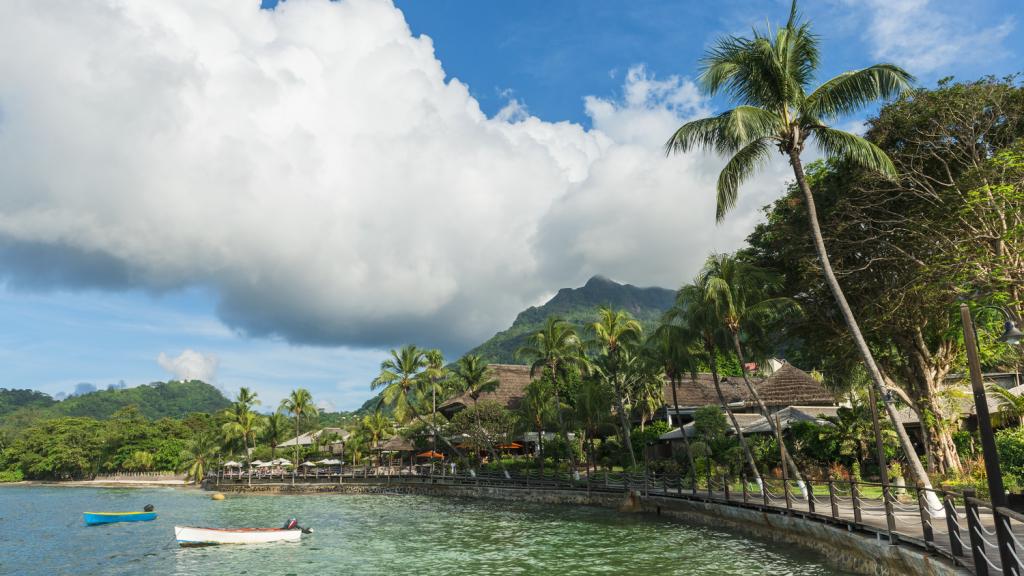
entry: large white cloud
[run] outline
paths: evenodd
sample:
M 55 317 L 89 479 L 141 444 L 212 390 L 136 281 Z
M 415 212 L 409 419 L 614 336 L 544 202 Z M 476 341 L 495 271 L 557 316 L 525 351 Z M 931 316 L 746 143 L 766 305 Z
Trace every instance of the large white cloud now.
M 173 357 L 161 352 L 157 358 L 158 364 L 177 379 L 182 381 L 199 380 L 209 383 L 215 381 L 219 360 L 216 355 L 199 352 L 191 349 L 185 349 L 178 355 Z
M 778 165 L 746 190 L 735 220 L 715 229 L 712 191 L 720 160 L 698 156 L 664 159 L 660 145 L 680 121 L 710 112 L 690 82 L 680 78 L 657 79 L 641 68 L 632 69 L 620 100 L 589 98 L 585 104 L 595 129 L 530 117 L 520 103 L 489 119 L 459 80 L 447 80 L 428 37 L 413 37 L 400 11 L 385 0 L 291 0 L 268 12 L 254 0 L 10 2 L 0 20 L 0 269 L 12 287 L 166 290 L 201 284 L 219 295 L 219 316 L 233 327 L 255 335 L 277 334 L 297 343 L 380 345 L 409 341 L 460 348 L 487 336 L 545 293 L 598 272 L 640 284 L 676 285 L 692 274 L 708 250 L 734 248 L 749 228 L 753 214 L 785 177 Z

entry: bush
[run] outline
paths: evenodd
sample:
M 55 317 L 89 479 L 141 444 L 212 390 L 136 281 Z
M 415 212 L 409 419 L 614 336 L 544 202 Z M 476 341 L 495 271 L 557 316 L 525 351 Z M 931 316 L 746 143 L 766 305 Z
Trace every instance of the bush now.
M 1007 428 L 998 431 L 995 435 L 995 439 L 1001 468 L 1005 473 L 1010 474 L 1016 477 L 1024 477 L 1024 428 Z
M 13 469 L 9 470 L 0 471 L 0 483 L 11 482 L 19 482 L 24 480 L 24 476 L 20 469 Z

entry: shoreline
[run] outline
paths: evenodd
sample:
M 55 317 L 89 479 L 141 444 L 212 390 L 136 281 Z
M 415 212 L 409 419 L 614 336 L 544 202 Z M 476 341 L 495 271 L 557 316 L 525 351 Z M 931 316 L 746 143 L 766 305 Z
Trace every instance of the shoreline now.
M 7 486 L 37 486 L 60 487 L 83 487 L 106 488 L 163 488 L 167 487 L 200 490 L 201 486 L 188 483 L 182 480 L 94 480 L 47 481 L 43 480 L 25 480 L 17 482 L 0 483 L 0 488 Z

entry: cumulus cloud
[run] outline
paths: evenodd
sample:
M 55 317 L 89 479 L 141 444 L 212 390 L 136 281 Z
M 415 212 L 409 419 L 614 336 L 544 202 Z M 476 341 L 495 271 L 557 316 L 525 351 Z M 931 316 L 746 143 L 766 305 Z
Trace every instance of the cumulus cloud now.
M 173 357 L 161 352 L 157 358 L 158 364 L 165 370 L 174 376 L 174 379 L 179 381 L 200 380 L 208 383 L 214 381 L 219 363 L 219 359 L 215 355 L 202 353 L 186 348 L 182 353 Z
M 641 67 L 628 71 L 621 98 L 589 98 L 583 103 L 595 127 L 540 120 L 516 99 L 492 119 L 483 114 L 464 83 L 447 79 L 428 36 L 413 37 L 400 11 L 382 0 L 289 0 L 270 12 L 238 0 L 37 2 L 14 0 L 0 24 L 0 264 L 9 285 L 26 289 L 56 288 L 143 289 L 157 292 L 200 284 L 218 295 L 218 315 L 228 326 L 254 336 L 279 335 L 294 343 L 392 345 L 408 341 L 456 348 L 474 344 L 508 323 L 517 311 L 553 290 L 599 272 L 637 284 L 677 285 L 694 272 L 708 250 L 734 248 L 749 230 L 755 211 L 785 178 L 777 165 L 743 191 L 743 201 L 726 227 L 714 227 L 713 190 L 720 160 L 699 155 L 665 160 L 660 145 L 681 121 L 711 112 L 691 82 L 677 77 L 659 79 Z M 206 357 L 188 350 L 176 359 L 161 357 L 161 365 L 177 367 Z
M 849 4 L 859 6 L 866 5 L 870 12 L 868 35 L 876 56 L 904 66 L 916 74 L 926 74 L 952 65 L 973 62 L 985 62 L 1001 58 L 1005 53 L 1002 43 L 1015 28 L 1015 20 L 1008 16 L 993 26 L 979 26 L 977 22 L 977 7 L 970 3 L 940 7 L 932 0 L 869 0 L 863 4 L 847 0 Z M 955 9 L 963 10 L 961 14 L 954 14 Z

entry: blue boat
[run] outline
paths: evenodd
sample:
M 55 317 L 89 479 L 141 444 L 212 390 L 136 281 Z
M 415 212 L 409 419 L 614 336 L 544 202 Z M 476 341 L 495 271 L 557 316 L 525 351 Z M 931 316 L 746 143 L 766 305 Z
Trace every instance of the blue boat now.
M 157 512 L 83 512 L 84 521 L 88 525 L 96 525 L 112 523 L 150 521 L 157 518 Z

